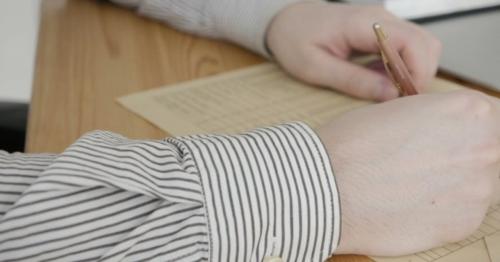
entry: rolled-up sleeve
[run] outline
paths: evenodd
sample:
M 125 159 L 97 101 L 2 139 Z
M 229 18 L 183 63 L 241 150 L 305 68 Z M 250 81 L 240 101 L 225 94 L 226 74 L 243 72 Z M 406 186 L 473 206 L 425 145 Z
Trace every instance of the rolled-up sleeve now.
M 149 260 L 168 261 L 262 261 L 265 256 L 280 256 L 286 261 L 322 261 L 332 254 L 338 243 L 340 234 L 340 209 L 337 189 L 327 153 L 319 139 L 308 126 L 298 123 L 294 123 L 259 129 L 240 135 L 210 135 L 170 138 L 160 141 L 130 140 L 112 133 L 99 131 L 86 134 L 60 155 L 43 159 L 46 165 L 38 176 L 24 182 L 25 186 L 0 217 L 0 257 L 6 261 L 45 260 L 60 260 L 145 261 Z M 25 172 L 13 169 L 11 164 L 0 162 L 1 176 Z M 26 158 L 18 156 L 8 158 L 17 163 L 25 161 L 40 162 L 36 157 Z M 7 184 L 0 178 L 0 188 L 8 188 Z
M 231 41 L 256 52 L 264 56 L 269 56 L 265 47 L 265 37 L 268 26 L 276 14 L 286 6 L 293 3 L 307 0 L 204 0 L 112 0 L 113 2 L 136 9 L 139 14 L 162 21 L 178 29 L 207 37 L 219 38 Z

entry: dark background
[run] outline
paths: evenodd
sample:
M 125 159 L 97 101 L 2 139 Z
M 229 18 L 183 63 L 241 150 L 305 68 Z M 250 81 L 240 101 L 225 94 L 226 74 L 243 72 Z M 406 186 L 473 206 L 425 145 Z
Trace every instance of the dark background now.
M 27 122 L 28 108 L 29 108 L 28 104 L 20 103 L 0 102 L 0 150 L 4 150 L 10 152 L 23 152 L 24 150 Z

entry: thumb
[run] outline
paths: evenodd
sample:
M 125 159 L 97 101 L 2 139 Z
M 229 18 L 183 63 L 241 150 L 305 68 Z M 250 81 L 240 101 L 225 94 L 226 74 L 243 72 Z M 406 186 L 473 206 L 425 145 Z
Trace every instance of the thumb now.
M 350 62 L 325 53 L 321 53 L 313 57 L 311 63 L 312 67 L 307 71 L 311 72 L 306 80 L 315 84 L 329 87 L 355 97 L 372 100 L 381 101 L 385 101 L 399 97 L 399 92 L 393 85 L 391 81 L 385 76 L 372 70 L 363 67 Z

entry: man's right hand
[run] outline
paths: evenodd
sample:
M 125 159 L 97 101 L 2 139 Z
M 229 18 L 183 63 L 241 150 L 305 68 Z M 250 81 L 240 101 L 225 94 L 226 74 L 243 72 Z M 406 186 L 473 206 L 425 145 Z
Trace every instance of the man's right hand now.
M 426 94 L 402 98 L 381 104 L 366 107 L 346 113 L 320 129 L 319 134 L 330 155 L 340 193 L 342 216 L 342 234 L 337 253 L 349 253 L 392 256 L 412 253 L 463 239 L 478 228 L 495 196 L 499 197 L 500 151 L 500 104 L 499 100 L 474 91 L 457 91 L 443 94 Z

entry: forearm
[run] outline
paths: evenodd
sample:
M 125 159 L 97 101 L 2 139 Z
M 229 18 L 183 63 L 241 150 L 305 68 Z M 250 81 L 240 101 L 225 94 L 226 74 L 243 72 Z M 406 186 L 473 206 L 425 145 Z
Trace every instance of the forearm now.
M 168 260 L 198 260 L 223 261 L 262 260 L 267 256 L 281 256 L 286 261 L 321 261 L 331 255 L 338 244 L 340 231 L 340 211 L 338 195 L 328 156 L 317 136 L 305 125 L 292 124 L 262 129 L 241 135 L 229 136 L 212 135 L 171 138 L 161 141 L 130 140 L 109 132 L 95 132 L 87 134 L 56 158 L 52 156 L 37 171 L 40 175 L 25 181 L 21 194 L 0 219 L 0 257 L 8 259 L 110 259 L 149 260 L 153 257 Z M 0 163 L 2 175 L 13 173 L 22 174 L 26 166 L 32 166 L 41 159 L 29 159 L 22 155 L 3 155 L 10 160 Z M 25 163 L 12 169 L 12 162 Z
M 112 0 L 113 2 L 134 8 L 139 14 L 159 20 L 168 24 L 178 29 L 199 35 L 210 37 L 224 39 L 236 43 L 262 55 L 268 56 L 265 46 L 265 35 L 269 24 L 277 13 L 286 6 L 292 3 L 305 0 L 274 0 L 270 1 L 260 0 L 251 1 L 239 0 L 167 0 L 159 1 L 137 0 Z

